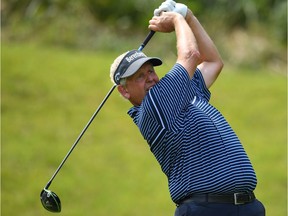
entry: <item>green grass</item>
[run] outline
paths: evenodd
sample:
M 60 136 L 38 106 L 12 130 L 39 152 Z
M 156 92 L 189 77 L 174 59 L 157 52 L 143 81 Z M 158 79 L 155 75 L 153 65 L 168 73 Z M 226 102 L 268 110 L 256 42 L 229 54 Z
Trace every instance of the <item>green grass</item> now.
M 109 66 L 119 53 L 91 52 L 82 52 L 32 45 L 3 43 L 2 48 L 2 145 L 1 153 L 2 163 L 1 175 L 2 179 L 2 216 L 19 215 L 25 216 L 52 215 L 40 205 L 39 194 L 79 134 L 112 85 L 109 79 Z M 146 216 L 173 215 L 175 207 L 169 197 L 166 178 L 134 124 L 126 112 L 130 105 L 115 91 L 111 96 L 49 188 L 60 196 L 63 207 L 61 215 L 73 216 L 106 215 Z M 258 178 L 257 197 L 265 204 L 268 216 L 281 216 L 286 214 L 286 118 L 286 77 L 264 71 L 249 71 L 226 67 L 219 79 L 211 90 L 213 94 L 212 102 L 227 118 L 241 139 L 257 173 Z M 173 63 L 169 62 L 159 69 L 162 75 Z

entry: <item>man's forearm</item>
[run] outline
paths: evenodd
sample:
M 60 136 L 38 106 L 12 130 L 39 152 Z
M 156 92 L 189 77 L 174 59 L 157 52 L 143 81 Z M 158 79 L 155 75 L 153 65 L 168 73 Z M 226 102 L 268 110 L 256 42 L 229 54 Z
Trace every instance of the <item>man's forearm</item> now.
M 182 64 L 185 67 L 189 74 L 190 78 L 192 78 L 195 70 L 197 66 L 200 62 L 200 56 L 196 39 L 194 35 L 189 26 L 181 16 L 179 17 L 184 20 L 181 22 L 182 21 L 178 19 L 175 23 L 175 30 L 177 41 L 177 62 Z
M 192 10 L 188 10 L 186 18 L 186 20 L 188 24 L 192 30 L 197 41 L 198 47 L 203 61 L 213 62 L 214 61 L 222 61 L 217 49 L 213 42 L 196 17 L 195 17 L 191 11 Z
M 214 43 L 211 39 L 198 20 L 189 9 L 186 18 L 186 20 L 194 35 L 197 41 L 199 51 L 201 55 L 202 61 L 203 61 L 198 67 L 201 71 L 205 81 L 207 88 L 208 88 L 214 83 L 222 69 L 224 64 L 218 51 Z

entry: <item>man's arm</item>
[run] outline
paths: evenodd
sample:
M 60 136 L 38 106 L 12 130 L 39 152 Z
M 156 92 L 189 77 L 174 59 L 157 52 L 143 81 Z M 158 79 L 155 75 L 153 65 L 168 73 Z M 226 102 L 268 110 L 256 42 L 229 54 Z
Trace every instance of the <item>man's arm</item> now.
M 177 41 L 177 63 L 181 64 L 187 71 L 191 79 L 192 78 L 196 69 L 197 65 L 201 64 L 201 59 L 200 54 L 198 48 L 196 39 L 191 29 L 192 29 L 185 20 L 182 15 L 174 12 L 164 12 L 159 16 L 154 16 L 149 22 L 149 28 L 152 30 L 162 32 L 167 32 L 165 33 L 171 32 L 175 30 Z
M 186 20 L 192 31 L 193 32 L 197 42 L 199 51 L 201 55 L 202 61 L 203 61 L 198 67 L 201 71 L 205 81 L 207 88 L 209 88 L 214 82 L 217 78 L 221 71 L 224 65 L 220 55 L 218 52 L 216 47 L 211 39 L 202 26 L 198 20 L 188 8 L 187 16 L 186 14 Z

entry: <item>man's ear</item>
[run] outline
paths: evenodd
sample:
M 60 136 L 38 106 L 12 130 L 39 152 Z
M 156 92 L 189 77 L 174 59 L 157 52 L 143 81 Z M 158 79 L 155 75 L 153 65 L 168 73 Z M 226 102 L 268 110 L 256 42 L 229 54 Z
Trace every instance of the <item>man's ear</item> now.
M 130 95 L 126 88 L 121 85 L 118 85 L 117 88 L 120 93 L 124 98 L 129 99 L 130 97 Z

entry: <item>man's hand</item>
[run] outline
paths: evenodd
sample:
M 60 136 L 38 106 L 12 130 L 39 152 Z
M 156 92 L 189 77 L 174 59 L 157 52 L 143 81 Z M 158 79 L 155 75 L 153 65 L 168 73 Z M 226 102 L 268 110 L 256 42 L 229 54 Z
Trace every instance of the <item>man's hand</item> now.
M 154 12 L 154 16 L 160 16 L 162 12 L 170 12 L 174 10 L 175 8 L 176 2 L 175 2 L 172 0 L 166 0 L 166 1 L 162 3 L 159 7 L 160 8 L 155 9 Z
M 188 7 L 184 4 L 178 3 L 176 3 L 175 8 L 173 11 L 178 13 L 180 14 L 185 18 L 187 14 Z
M 174 2 L 176 1 L 171 0 L 167 0 L 161 4 L 159 8 L 154 10 L 154 16 L 160 16 L 162 12 L 175 12 L 180 14 L 185 18 L 187 14 L 187 11 L 188 9 L 186 5 L 179 3 Z
M 175 22 L 178 20 L 183 20 L 185 21 L 181 15 L 175 12 L 164 12 L 160 15 L 162 16 L 154 16 L 149 22 L 149 29 L 153 30 L 154 31 L 168 33 L 173 32 L 175 29 Z

